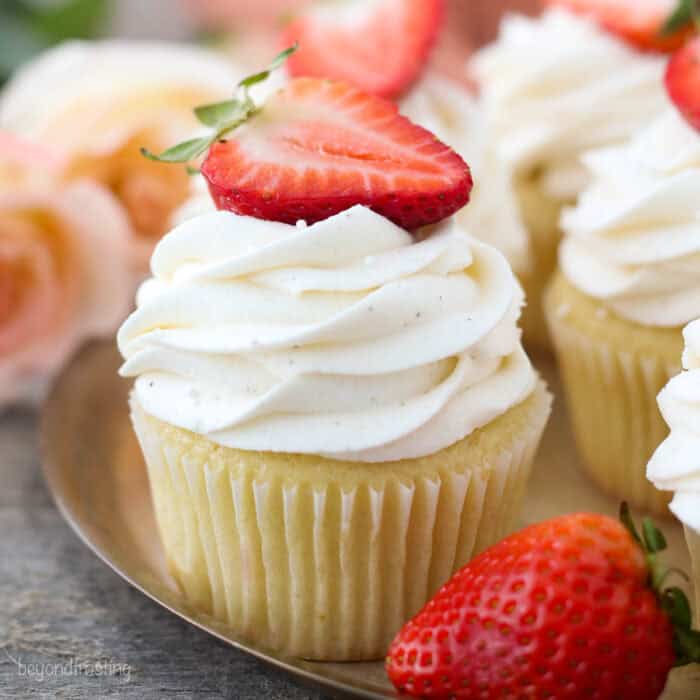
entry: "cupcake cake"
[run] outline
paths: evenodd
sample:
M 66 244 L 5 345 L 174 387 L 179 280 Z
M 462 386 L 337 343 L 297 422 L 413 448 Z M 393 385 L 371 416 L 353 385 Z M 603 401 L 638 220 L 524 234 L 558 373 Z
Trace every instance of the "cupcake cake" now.
M 684 525 L 693 563 L 698 610 L 700 610 L 700 321 L 694 321 L 684 330 L 685 350 L 683 357 L 683 372 L 672 379 L 660 394 L 658 400 L 661 412 L 671 431 L 669 436 L 656 451 L 648 466 L 648 477 L 658 489 L 675 493 L 669 507 Z
M 132 418 L 145 456 L 161 535 L 170 568 L 191 603 L 257 644 L 316 660 L 380 659 L 397 630 L 461 564 L 506 533 L 514 522 L 551 401 L 522 349 L 517 323 L 523 295 L 503 255 L 460 231 L 451 217 L 467 200 L 471 181 L 464 161 L 425 130 L 402 118 L 393 104 L 338 82 L 306 78 L 293 80 L 244 122 L 219 126 L 202 170 L 220 210 L 192 218 L 164 237 L 152 259 L 153 276 L 138 295 L 138 308 L 119 333 L 125 376 L 133 377 Z
M 474 55 L 469 67 L 480 85 L 481 102 L 488 124 L 488 138 L 511 173 L 522 222 L 529 235 L 531 265 L 529 272 L 521 277 L 528 301 L 523 321 L 526 342 L 540 348 L 550 347 L 541 307 L 542 292 L 556 265 L 556 252 L 560 237 L 559 217 L 563 206 L 573 205 L 590 178 L 579 157 L 588 150 L 623 143 L 661 113 L 666 105 L 661 82 L 665 61 L 659 54 L 640 51 L 624 28 L 638 19 L 627 9 L 614 27 L 596 15 L 595 3 L 559 1 L 537 18 L 509 14 L 503 21 L 498 39 Z M 666 17 L 660 17 L 645 39 L 651 41 Z
M 593 179 L 576 208 L 565 211 L 562 221 L 565 237 L 559 254 L 559 270 L 544 301 L 573 421 L 575 433 L 584 464 L 596 481 L 615 497 L 627 499 L 636 506 L 660 513 L 665 512 L 669 496 L 654 489 L 645 478 L 647 462 L 668 432 L 656 405 L 656 396 L 669 379 L 677 373 L 683 345 L 682 328 L 700 313 L 700 135 L 675 106 L 671 107 L 625 146 L 590 153 L 583 158 Z M 677 80 L 670 70 L 667 80 L 670 89 Z

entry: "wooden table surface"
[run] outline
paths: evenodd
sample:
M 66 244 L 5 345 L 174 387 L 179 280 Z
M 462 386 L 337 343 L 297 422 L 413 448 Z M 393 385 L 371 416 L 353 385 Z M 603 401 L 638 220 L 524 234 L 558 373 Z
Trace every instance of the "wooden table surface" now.
M 185 700 L 190 698 L 292 700 L 323 698 L 317 691 L 302 687 L 284 675 L 219 642 L 181 621 L 130 587 L 102 563 L 73 534 L 54 507 L 42 479 L 37 444 L 37 417 L 29 410 L 16 409 L 0 415 L 0 698 L 90 700 L 117 698 L 128 700 Z

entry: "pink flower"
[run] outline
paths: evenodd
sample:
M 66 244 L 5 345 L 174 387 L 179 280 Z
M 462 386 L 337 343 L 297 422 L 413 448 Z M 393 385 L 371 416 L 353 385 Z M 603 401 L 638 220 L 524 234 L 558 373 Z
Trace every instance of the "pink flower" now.
M 61 159 L 40 147 L 0 133 L 0 404 L 28 397 L 58 370 L 73 351 L 88 338 L 112 333 L 128 311 L 133 279 L 129 267 L 129 225 L 123 210 L 109 192 L 96 184 L 82 181 L 62 185 L 54 179 L 60 170 Z
M 131 250 L 135 276 L 144 276 L 154 245 L 169 230 L 171 213 L 188 198 L 192 184 L 183 167 L 151 162 L 140 155 L 139 148 L 146 147 L 156 152 L 195 135 L 201 127 L 192 113 L 195 106 L 229 97 L 245 72 L 224 57 L 194 46 L 144 41 L 109 40 L 93 42 L 68 42 L 46 52 L 21 68 L 5 88 L 0 99 L 0 127 L 32 141 L 49 145 L 64 154 L 63 179 L 67 181 L 83 178 L 95 180 L 110 190 L 127 212 L 132 228 Z

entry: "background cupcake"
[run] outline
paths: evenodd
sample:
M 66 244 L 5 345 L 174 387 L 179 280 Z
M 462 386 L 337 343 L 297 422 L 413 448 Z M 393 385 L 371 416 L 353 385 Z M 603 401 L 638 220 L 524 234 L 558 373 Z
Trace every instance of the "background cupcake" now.
M 682 346 L 682 327 L 700 314 L 700 188 L 700 136 L 675 109 L 670 109 L 626 146 L 589 154 L 584 160 L 592 172 L 593 183 L 582 195 L 578 206 L 564 214 L 562 221 L 566 235 L 560 251 L 560 271 L 547 295 L 546 308 L 578 442 L 586 468 L 608 492 L 648 509 L 663 513 L 669 498 L 651 487 L 645 479 L 645 465 L 667 432 L 654 398 L 670 377 L 677 373 Z
M 648 477 L 661 490 L 674 492 L 671 509 L 684 525 L 694 567 L 694 580 L 698 605 L 700 611 L 700 321 L 695 321 L 684 330 L 685 350 L 683 357 L 683 372 L 672 379 L 659 395 L 659 405 L 663 416 L 671 430 L 670 436 L 659 447 L 649 464 Z
M 481 101 L 488 121 L 488 137 L 510 169 L 523 223 L 529 234 L 532 264 L 529 273 L 522 277 L 528 301 L 523 320 L 526 341 L 545 349 L 549 344 L 541 308 L 541 294 L 556 264 L 556 249 L 560 239 L 559 216 L 564 205 L 573 203 L 589 179 L 579 157 L 589 149 L 624 142 L 665 108 L 661 79 L 664 67 L 663 57 L 653 53 L 643 53 L 620 36 L 627 22 L 637 22 L 632 13 L 620 17 L 620 25 L 611 32 L 599 26 L 593 5 L 587 13 L 587 3 L 577 3 L 578 15 L 566 7 L 574 3 L 561 2 L 538 18 L 511 15 L 504 18 L 497 41 L 478 52 L 469 65 L 480 86 Z M 647 39 L 652 39 L 667 17 L 661 15 L 649 30 Z

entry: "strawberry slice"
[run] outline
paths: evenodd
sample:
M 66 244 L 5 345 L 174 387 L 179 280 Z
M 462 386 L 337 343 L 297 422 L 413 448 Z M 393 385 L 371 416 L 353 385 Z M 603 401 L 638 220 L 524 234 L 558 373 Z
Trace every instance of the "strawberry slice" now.
M 472 184 L 469 168 L 459 156 L 430 133 L 399 114 L 396 105 L 381 98 L 368 95 L 345 83 L 313 78 L 297 78 L 270 98 L 262 109 L 235 130 L 227 140 L 221 140 L 212 146 L 202 168 L 212 196 L 218 208 L 263 219 L 292 223 L 303 220 L 311 224 L 359 204 L 364 205 L 409 230 L 437 222 L 453 214 L 468 202 Z
M 438 35 L 443 16 L 444 0 L 346 0 L 345 4 L 336 2 L 326 7 L 318 6 L 300 16 L 288 26 L 284 34 L 284 46 L 299 42 L 299 51 L 289 59 L 287 66 L 291 76 L 324 77 L 348 82 L 369 93 L 388 98 L 395 98 L 404 92 L 417 78 Z
M 556 6 L 563 7 L 578 14 L 589 16 L 603 28 L 641 50 L 648 51 L 671 52 L 682 45 L 693 30 L 689 15 L 688 21 L 675 26 L 672 31 L 665 31 L 669 26 L 669 21 L 680 13 L 679 4 L 682 0 L 541 0 L 545 6 Z
M 666 85 L 669 96 L 684 117 L 696 130 L 700 131 L 700 38 L 696 38 L 673 55 L 668 65 L 665 78 Z

